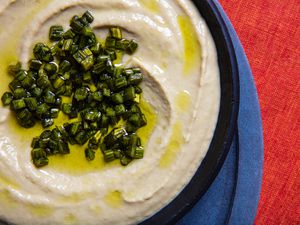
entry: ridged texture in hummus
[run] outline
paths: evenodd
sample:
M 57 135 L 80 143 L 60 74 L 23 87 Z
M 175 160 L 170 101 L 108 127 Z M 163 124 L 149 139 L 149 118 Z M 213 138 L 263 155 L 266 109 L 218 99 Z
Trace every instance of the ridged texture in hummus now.
M 41 128 L 37 127 L 27 130 L 18 128 L 9 110 L 0 107 L 0 219 L 21 225 L 44 224 L 58 225 L 65 224 L 99 224 L 103 225 L 124 224 L 135 224 L 150 216 L 172 200 L 189 181 L 207 152 L 215 128 L 219 110 L 220 93 L 219 74 L 215 47 L 206 24 L 189 0 L 74 0 L 70 1 L 2 0 L 0 6 L 0 67 L 1 81 L 0 88 L 1 94 L 6 90 L 10 79 L 5 71 L 8 64 L 14 60 L 21 59 L 24 66 L 31 56 L 33 43 L 47 40 L 49 26 L 61 23 L 66 29 L 71 17 L 76 14 L 81 14 L 89 8 L 95 17 L 93 27 L 100 38 L 105 38 L 108 26 L 119 26 L 124 29 L 124 35 L 128 38 L 134 38 L 140 46 L 136 54 L 124 57 L 124 63 L 142 67 L 145 76 L 144 87 L 144 110 L 148 116 L 150 126 L 142 132 L 146 149 L 144 159 L 135 162 L 124 168 L 116 164 L 104 164 L 99 153 L 91 165 L 84 161 L 84 151 L 79 148 L 73 149 L 69 158 L 50 158 L 49 166 L 37 170 L 30 161 L 30 144 L 32 137 L 40 134 Z

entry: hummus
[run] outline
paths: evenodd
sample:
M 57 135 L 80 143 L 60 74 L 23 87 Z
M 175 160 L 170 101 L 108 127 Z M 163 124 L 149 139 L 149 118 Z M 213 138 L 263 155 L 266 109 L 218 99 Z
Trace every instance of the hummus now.
M 70 18 L 76 14 L 80 15 L 87 9 L 91 11 L 96 20 L 92 24 L 99 38 L 105 38 L 108 26 L 121 26 L 127 39 L 134 38 L 139 44 L 139 50 L 132 56 L 124 56 L 123 61 L 128 66 L 138 66 L 142 68 L 145 76 L 143 84 L 144 91 L 142 108 L 148 119 L 148 125 L 140 132 L 145 150 L 144 159 L 135 161 L 124 168 L 117 163 L 104 163 L 99 150 L 93 162 L 86 162 L 84 155 L 84 150 L 79 147 L 72 147 L 70 155 L 50 157 L 48 166 L 36 170 L 30 159 L 30 144 L 33 137 L 41 134 L 41 129 L 38 125 L 30 129 L 20 128 L 7 108 L 0 107 L 0 220 L 22 225 L 57 224 L 79 224 L 90 225 L 135 224 L 152 215 L 172 200 L 190 180 L 206 154 L 214 132 L 219 111 L 220 93 L 219 71 L 215 46 L 205 23 L 190 0 L 74 0 L 70 1 L 48 0 L 1 0 L 0 9 L 0 72 L 1 76 L 0 93 L 5 92 L 11 79 L 6 73 L 7 64 L 19 58 L 25 67 L 32 54 L 32 47 L 34 43 L 48 40 L 48 30 L 51 25 L 60 24 L 67 29 Z M 66 119 L 62 114 L 55 123 L 63 123 Z

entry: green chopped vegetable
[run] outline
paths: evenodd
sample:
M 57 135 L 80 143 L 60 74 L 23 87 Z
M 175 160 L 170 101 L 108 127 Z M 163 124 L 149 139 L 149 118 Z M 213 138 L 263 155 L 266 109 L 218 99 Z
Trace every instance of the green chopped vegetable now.
M 82 31 L 82 33 L 84 36 L 88 36 L 89 37 L 93 36 L 94 32 L 93 34 L 93 31 L 91 27 L 84 27 Z
M 122 89 L 127 86 L 127 82 L 126 77 L 120 77 L 115 79 L 114 84 L 116 89 Z
M 50 62 L 54 60 L 51 50 L 48 46 L 42 43 L 37 43 L 39 44 L 36 44 L 33 51 L 34 55 L 36 58 L 36 59 L 46 62 Z
M 72 113 L 72 104 L 70 103 L 63 103 L 62 106 L 62 111 L 66 114 L 68 115 Z
M 34 84 L 35 86 L 35 83 L 36 79 L 31 75 L 28 74 L 21 82 L 21 83 L 23 87 L 28 89 L 29 88 L 33 86 Z
M 48 75 L 52 75 L 56 73 L 58 68 L 57 64 L 53 62 L 49 62 L 51 63 L 46 63 L 44 66 L 44 70 L 46 71 Z
M 62 37 L 65 39 L 73 39 L 74 38 L 76 34 L 70 29 L 68 30 L 62 34 Z
M 54 120 L 51 118 L 45 118 L 43 119 L 42 119 L 41 123 L 43 127 L 44 128 L 52 126 L 54 124 Z
M 42 61 L 35 59 L 31 59 L 29 62 L 29 67 L 30 69 L 38 71 L 41 67 L 43 65 Z
M 12 102 L 12 107 L 14 110 L 18 110 L 26 107 L 26 104 L 24 100 L 23 99 L 20 99 L 16 100 L 12 100 L 11 104 Z
M 75 139 L 79 145 L 83 145 L 88 141 L 87 132 L 83 130 L 80 131 L 76 134 Z
M 121 165 L 126 166 L 132 161 L 132 159 L 126 156 L 122 156 L 121 160 L 120 158 Z
M 51 136 L 50 137 L 55 140 L 60 140 L 62 137 L 62 135 L 57 127 L 55 128 L 51 131 Z
M 10 105 L 10 104 L 13 99 L 13 94 L 10 92 L 5 92 L 2 97 L 1 99 L 4 106 Z
M 40 97 L 42 93 L 42 89 L 38 87 L 36 87 L 32 89 L 31 92 L 32 96 L 36 97 Z
M 39 146 L 39 139 L 41 138 L 37 137 L 34 137 L 36 138 L 33 138 L 31 145 L 32 148 L 38 148 Z
M 43 75 L 39 77 L 37 81 L 37 84 L 40 88 L 45 89 L 51 86 L 51 84 L 48 77 L 49 76 Z
M 93 68 L 92 72 L 95 74 L 100 74 L 105 70 L 106 66 L 106 62 L 105 61 L 101 61 L 99 62 L 93 66 Z
M 78 16 L 75 15 L 71 20 L 70 25 L 70 26 L 73 30 L 76 33 L 80 33 L 84 27 L 84 25 Z
M 73 123 L 71 126 L 70 132 L 74 137 L 75 133 L 76 135 L 79 130 L 80 130 L 81 124 L 80 122 L 76 122 L 77 123 Z
M 87 98 L 87 97 L 89 93 L 89 89 L 85 87 L 80 88 L 76 89 L 74 96 L 74 97 L 77 101 L 81 101 Z
M 73 40 L 71 39 L 66 39 L 68 40 L 64 40 L 62 48 L 63 51 L 70 51 L 73 43 Z
M 20 71 L 22 66 L 21 62 L 17 62 L 14 64 L 12 64 L 8 66 L 8 73 L 13 76 L 14 76 Z
M 145 152 L 140 139 L 135 132 L 141 127 L 146 125 L 147 121 L 139 106 L 142 91 L 140 84 L 144 78 L 140 68 L 127 68 L 121 64 L 115 65 L 115 60 L 122 58 L 124 54 L 133 54 L 139 48 L 136 40 L 127 40 L 120 27 L 111 27 L 103 45 L 99 42 L 91 25 L 94 19 L 90 11 L 86 11 L 82 16 L 75 15 L 70 21 L 70 28 L 65 31 L 61 25 L 52 25 L 49 30 L 49 38 L 51 45 L 43 43 L 36 43 L 33 48 L 33 55 L 28 64 L 28 70 L 22 69 L 21 62 L 9 65 L 8 72 L 13 78 L 9 85 L 10 91 L 3 93 L 1 99 L 4 106 L 9 106 L 14 113 L 17 121 L 20 126 L 27 128 L 33 127 L 38 121 L 45 130 L 38 137 L 34 137 L 31 144 L 32 149 L 31 156 L 33 164 L 38 168 L 48 165 L 52 155 L 62 155 L 70 153 L 69 144 L 86 145 L 83 153 L 88 161 L 95 160 L 95 151 L 100 147 L 105 163 L 118 159 L 121 165 L 126 166 L 133 160 L 143 158 Z M 62 125 L 55 125 L 55 118 L 59 117 L 60 110 L 70 118 L 76 118 L 76 122 L 68 122 Z M 69 102 L 62 96 L 68 96 Z
M 50 111 L 50 117 L 53 118 L 57 118 L 59 114 L 59 109 L 57 108 L 51 108 Z
M 105 111 L 106 115 L 109 117 L 114 117 L 116 114 L 113 108 L 109 107 L 107 107 Z
M 17 88 L 13 91 L 13 95 L 15 99 L 19 99 L 27 97 L 27 93 L 25 89 L 23 88 Z
M 114 155 L 114 151 L 110 150 L 107 150 L 103 152 L 103 154 L 105 162 L 109 162 L 114 160 L 115 159 Z
M 37 115 L 40 117 L 46 113 L 50 108 L 46 103 L 43 103 L 39 105 L 38 106 L 36 110 Z
M 117 57 L 116 51 L 109 49 L 107 49 L 106 52 L 108 55 L 111 61 L 115 60 Z
M 13 80 L 13 81 L 9 83 L 9 87 L 12 92 L 14 92 L 15 89 L 22 87 L 20 82 L 16 79 Z
M 88 148 L 86 148 L 85 151 L 85 156 L 88 161 L 91 161 L 95 159 L 95 153 L 92 149 Z
M 27 125 L 27 122 L 32 119 L 32 113 L 26 108 L 24 109 L 23 109 L 17 112 L 17 119 L 20 121 L 17 121 L 23 123 Z
M 102 49 L 101 45 L 98 41 L 97 43 L 93 45 L 90 49 L 95 56 L 96 54 L 96 56 L 100 54 Z
M 144 148 L 140 146 L 138 146 L 135 151 L 135 154 L 133 158 L 138 159 L 142 159 L 144 156 Z
M 138 47 L 138 43 L 136 41 L 132 40 L 131 40 L 128 45 L 126 49 L 126 53 L 130 54 L 130 55 L 135 53 Z
M 50 104 L 54 104 L 56 101 L 55 94 L 49 90 L 45 92 L 44 95 L 44 102 Z
M 97 110 L 93 109 L 85 113 L 84 119 L 92 122 L 98 121 L 101 117 L 101 112 Z
M 116 115 L 121 115 L 126 112 L 126 109 L 124 105 L 122 104 L 118 104 L 120 105 L 116 105 L 114 109 L 115 109 Z
M 36 99 L 37 98 L 30 97 L 28 98 L 26 98 L 24 99 L 27 107 L 31 110 L 33 111 L 36 110 L 38 103 Z
M 59 140 L 58 143 L 58 150 L 60 154 L 69 154 L 70 152 L 70 151 L 69 147 L 67 143 L 61 140 Z
M 82 19 L 86 20 L 88 23 L 92 23 L 94 19 L 94 18 L 91 13 L 90 11 L 86 11 L 82 16 Z
M 98 91 L 93 93 L 92 94 L 93 101 L 94 100 L 98 102 L 101 102 L 103 99 L 103 95 L 101 91 Z
M 125 129 L 121 127 L 119 128 L 114 128 L 104 139 L 104 144 L 105 142 L 106 146 L 110 146 L 109 147 L 113 145 L 118 139 L 125 135 L 127 135 L 127 133 Z
M 63 27 L 61 26 L 51 26 L 50 28 L 49 35 L 49 39 L 52 41 L 57 41 L 61 39 L 63 34 Z
M 40 167 L 44 167 L 42 166 L 48 165 L 49 160 L 48 160 L 46 151 L 44 149 L 38 148 L 36 148 L 31 151 L 31 155 L 34 165 L 39 168 Z
M 134 100 L 135 96 L 135 88 L 132 86 L 129 87 L 124 90 L 124 100 L 126 101 L 130 101 Z
M 129 75 L 128 79 L 128 83 L 132 85 L 137 85 L 141 83 L 143 79 L 143 75 L 140 73 L 137 73 Z
M 40 136 L 41 139 L 46 139 L 51 137 L 52 132 L 49 130 L 45 130 L 45 132 L 44 130 Z
M 111 101 L 117 104 L 120 104 L 124 102 L 124 101 L 123 97 L 121 93 L 116 93 L 111 96 Z
M 110 97 L 111 93 L 109 89 L 107 88 L 103 88 L 103 95 L 107 97 Z
M 120 29 L 121 28 L 114 27 L 112 29 L 111 27 L 109 31 L 110 31 L 111 38 L 112 37 L 116 39 L 122 39 L 122 33 Z
M 85 71 L 89 70 L 94 64 L 94 61 L 93 54 L 89 48 L 85 48 L 84 50 L 80 50 L 76 52 L 73 56 L 76 61 L 82 66 Z
M 16 74 L 17 81 L 18 79 L 20 82 L 25 79 L 27 75 L 27 71 L 21 70 Z
M 105 47 L 109 49 L 114 49 L 116 45 L 116 39 L 112 37 L 108 36 L 106 39 L 105 43 Z
M 130 41 L 125 39 L 121 39 L 123 40 L 117 40 L 115 46 L 116 49 L 124 51 L 129 47 Z
M 99 146 L 99 140 L 100 142 L 99 138 L 98 141 L 96 137 L 92 137 L 89 141 L 88 147 L 91 149 L 96 150 L 97 150 Z
M 65 80 L 66 80 L 64 77 L 60 76 L 58 76 L 53 83 L 53 87 L 57 89 L 61 87 L 65 84 Z

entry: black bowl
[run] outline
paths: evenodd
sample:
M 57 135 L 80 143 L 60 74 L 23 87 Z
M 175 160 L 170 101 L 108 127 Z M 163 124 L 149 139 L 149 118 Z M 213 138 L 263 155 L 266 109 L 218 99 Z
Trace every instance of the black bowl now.
M 208 151 L 204 159 L 191 180 L 179 194 L 176 198 L 154 215 L 144 221 L 139 225 L 169 224 L 173 224 L 177 221 L 192 208 L 195 203 L 202 197 L 214 180 L 221 168 L 225 160 L 231 144 L 237 124 L 238 111 L 239 105 L 239 83 L 237 61 L 233 45 L 228 30 L 218 9 L 214 0 L 192 0 L 206 22 L 212 35 L 217 48 L 219 69 L 220 69 L 221 94 L 220 109 L 217 123 L 213 138 Z

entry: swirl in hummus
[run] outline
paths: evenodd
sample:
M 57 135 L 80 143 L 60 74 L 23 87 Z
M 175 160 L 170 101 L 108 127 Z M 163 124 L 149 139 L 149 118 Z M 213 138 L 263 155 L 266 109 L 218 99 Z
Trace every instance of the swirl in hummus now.
M 96 19 L 92 25 L 98 37 L 105 37 L 108 26 L 120 26 L 124 31 L 124 36 L 135 39 L 139 44 L 139 49 L 134 55 L 124 57 L 123 61 L 127 66 L 135 65 L 141 67 L 145 76 L 143 84 L 145 102 L 143 108 L 148 118 L 149 125 L 141 131 L 146 149 L 144 159 L 135 162 L 124 168 L 116 164 L 104 164 L 99 153 L 93 162 L 87 162 L 84 158 L 84 151 L 78 147 L 71 149 L 71 154 L 67 156 L 59 156 L 51 158 L 49 166 L 37 170 L 30 161 L 30 142 L 33 137 L 40 134 L 42 128 L 23 129 L 18 127 L 12 118 L 10 111 L 0 107 L 0 220 L 22 225 L 43 224 L 81 224 L 90 225 L 134 224 L 155 213 L 172 200 L 189 181 L 205 156 L 213 135 L 219 111 L 220 91 L 219 72 L 215 46 L 206 24 L 190 1 L 186 0 L 74 0 L 70 1 L 48 0 L 1 0 L 0 11 L 0 63 L 1 81 L 0 88 L 1 94 L 6 90 L 10 79 L 6 73 L 7 64 L 20 58 L 24 66 L 31 57 L 33 43 L 47 40 L 48 30 L 51 25 L 62 24 L 67 29 L 70 17 L 90 9 Z M 61 118 L 56 123 L 63 122 L 65 118 Z

